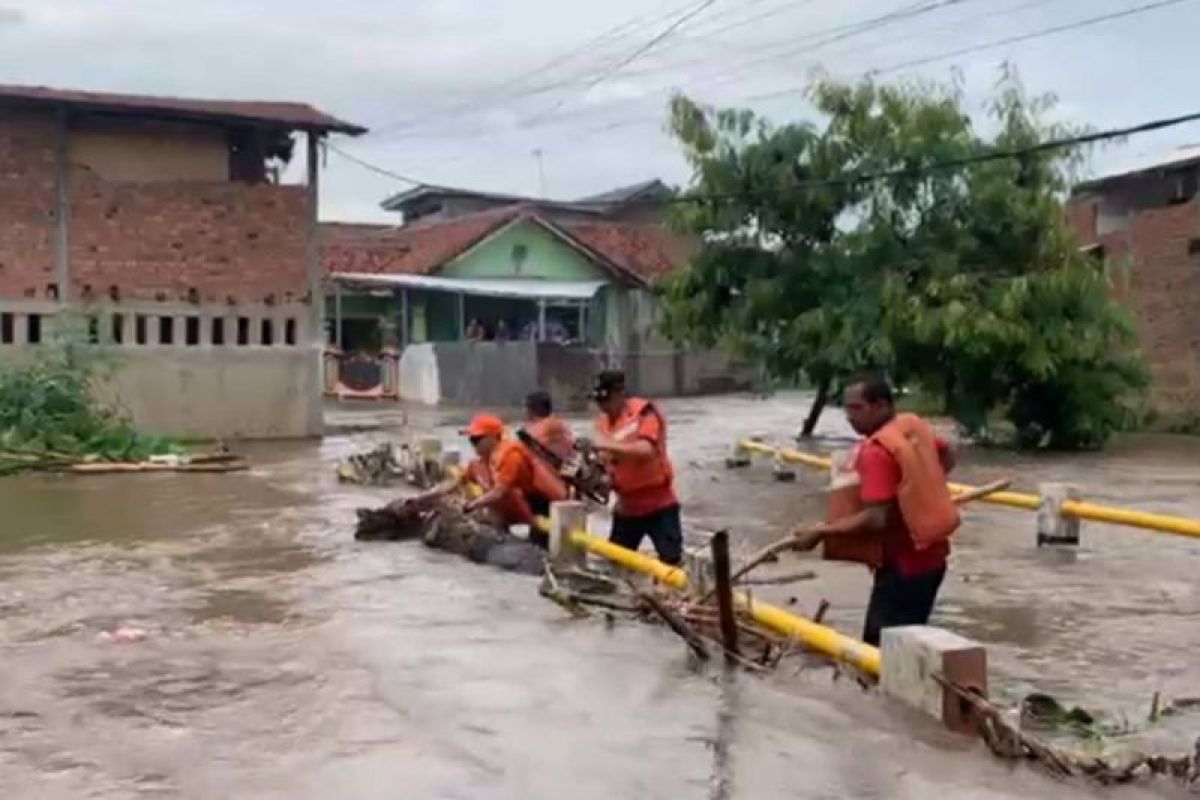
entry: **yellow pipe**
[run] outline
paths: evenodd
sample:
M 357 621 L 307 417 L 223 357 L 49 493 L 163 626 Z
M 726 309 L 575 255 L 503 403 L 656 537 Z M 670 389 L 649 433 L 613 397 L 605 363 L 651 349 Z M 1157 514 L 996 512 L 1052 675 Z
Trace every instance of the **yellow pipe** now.
M 751 599 L 743 593 L 735 591 L 735 600 L 753 619 L 772 631 L 796 640 L 832 659 L 853 665 L 870 676 L 878 677 L 880 673 L 880 657 L 878 648 L 857 641 L 830 628 L 797 616 L 770 604 Z M 619 546 L 581 530 L 571 531 L 572 542 L 588 551 L 633 571 L 648 575 L 676 589 L 685 589 L 687 584 L 686 574 L 679 568 L 669 566 L 655 559 Z
M 684 589 L 687 584 L 686 573 L 680 568 L 667 565 L 658 560 L 612 543 L 605 539 L 593 536 L 582 530 L 574 530 L 570 535 L 573 544 L 623 567 L 649 576 L 664 584 L 676 589 Z
M 1063 513 L 1080 519 L 1127 526 L 1177 535 L 1200 538 L 1200 520 L 1191 519 L 1076 501 L 1065 501 L 1062 506 Z M 779 457 L 786 461 L 825 470 L 831 469 L 832 463 L 830 459 L 801 452 L 787 448 L 775 448 L 760 442 L 745 440 L 738 444 L 744 451 Z M 983 496 L 979 501 L 1022 509 L 1036 511 L 1040 506 L 1040 499 L 1036 494 L 1002 491 Z M 956 494 L 972 490 L 976 487 L 950 482 L 949 487 Z
M 792 614 L 775 606 L 751 598 L 743 593 L 735 591 L 735 600 L 755 620 L 772 631 L 796 640 L 836 661 L 847 663 L 876 678 L 880 675 L 880 656 L 877 648 L 855 640 L 830 628 Z M 585 550 L 627 569 L 649 576 L 663 584 L 679 590 L 685 589 L 687 585 L 686 573 L 680 568 L 667 565 L 658 560 L 591 535 L 582 529 L 570 532 L 572 542 Z M 541 531 L 549 534 L 550 521 L 543 517 L 538 517 L 534 526 Z M 482 494 L 482 487 L 469 483 L 466 488 L 473 497 Z M 451 468 L 446 472 L 457 479 L 462 473 L 456 468 Z

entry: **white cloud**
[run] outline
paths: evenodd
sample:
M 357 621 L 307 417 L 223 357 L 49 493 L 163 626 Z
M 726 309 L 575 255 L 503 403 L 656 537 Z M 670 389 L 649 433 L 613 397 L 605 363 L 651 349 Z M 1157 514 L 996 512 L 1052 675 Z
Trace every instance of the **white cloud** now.
M 5 55 L 0 82 L 203 96 L 306 100 L 334 114 L 371 126 L 405 125 L 343 146 L 372 161 L 432 181 L 519 192 L 537 191 L 533 148 L 543 149 L 548 190 L 569 197 L 656 175 L 678 182 L 686 177 L 684 165 L 662 129 L 665 101 L 674 88 L 720 103 L 743 103 L 747 97 L 803 86 L 814 63 L 842 77 L 1127 7 L 1125 0 L 1000 0 L 965 4 L 832 43 L 819 33 L 911 4 L 905 0 L 851 0 L 798 4 L 791 0 L 719 4 L 657 49 L 586 92 L 587 81 L 644 43 L 667 23 L 666 11 L 686 5 L 678 0 L 611 0 L 604 4 L 564 3 L 559 0 L 338 0 L 205 0 L 2 0 L 0 26 Z M 989 91 L 1001 60 L 1015 62 L 1032 91 L 1055 91 L 1063 101 L 1058 113 L 1101 127 L 1190 111 L 1191 75 L 1182 63 L 1200 15 L 1196 5 L 1182 5 L 1046 39 L 961 56 L 892 75 L 949 78 L 953 64 L 962 67 L 967 98 L 977 102 Z M 331 155 L 323 200 L 327 216 L 378 217 L 377 201 L 401 185 Z M 1182 128 L 1099 152 L 1098 163 L 1200 139 L 1200 129 Z M 802 95 L 792 93 L 754 104 L 775 115 L 804 113 Z M 641 20 L 597 47 L 593 37 L 635 17 Z M 513 79 L 556 57 L 559 63 L 519 82 Z M 759 21 L 737 24 L 772 11 Z

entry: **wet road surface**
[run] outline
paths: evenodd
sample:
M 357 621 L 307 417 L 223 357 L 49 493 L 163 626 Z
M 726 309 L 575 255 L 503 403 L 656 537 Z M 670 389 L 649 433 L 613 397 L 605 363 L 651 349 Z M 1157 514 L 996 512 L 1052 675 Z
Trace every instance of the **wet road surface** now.
M 981 746 L 951 736 L 818 667 L 786 666 L 766 679 L 743 675 L 731 683 L 689 670 L 682 646 L 662 630 L 629 623 L 574 622 L 537 596 L 535 580 L 488 571 L 415 546 L 353 542 L 353 508 L 382 501 L 387 491 L 338 487 L 332 476 L 337 458 L 399 431 L 357 432 L 353 424 L 322 442 L 250 445 L 250 475 L 27 477 L 0 482 L 0 798 L 20 798 L 578 798 L 1063 798 L 1096 796 L 1093 787 L 1056 784 L 1033 771 L 996 762 Z M 1074 559 L 1035 550 L 1033 514 L 976 504 L 962 533 L 934 621 L 989 643 L 995 695 L 1012 700 L 1035 688 L 1140 725 L 1156 690 L 1168 698 L 1199 694 L 1200 542 L 1088 524 Z M 802 471 L 794 484 L 775 483 L 766 464 L 730 473 L 719 467 L 731 441 L 749 432 L 785 441 L 799 424 L 803 397 L 666 402 L 690 528 L 730 527 L 743 552 L 776 537 L 791 524 L 821 514 L 820 479 Z M 961 479 L 970 482 L 1016 473 L 1025 489 L 1040 480 L 1071 479 L 1093 500 L 1200 518 L 1200 469 L 1194 440 L 1130 439 L 1102 455 L 1040 458 L 970 450 L 962 455 Z M 819 578 L 766 594 L 810 612 L 823 597 L 833 602 L 827 622 L 854 634 L 861 626 L 868 576 L 857 568 L 807 561 Z M 1200 717 L 1183 715 L 1134 741 L 1173 752 L 1186 750 L 1200 729 Z M 413 427 L 435 426 L 449 444 L 464 414 L 413 412 Z M 97 634 L 120 625 L 143 627 L 147 640 L 126 646 L 99 640 Z M 1104 792 L 1118 798 L 1178 796 L 1177 788 L 1159 784 Z M 835 411 L 823 421 L 824 449 L 849 432 Z M 337 422 L 400 421 L 400 414 L 339 412 Z

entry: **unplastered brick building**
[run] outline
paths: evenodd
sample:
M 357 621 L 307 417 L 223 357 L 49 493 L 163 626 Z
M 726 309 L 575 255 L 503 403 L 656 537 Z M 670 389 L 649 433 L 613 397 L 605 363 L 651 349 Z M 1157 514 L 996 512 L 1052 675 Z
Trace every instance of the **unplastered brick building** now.
M 145 428 L 166 432 L 218 436 L 275 437 L 312 435 L 320 432 L 320 352 L 323 342 L 317 219 L 320 142 L 332 133 L 356 135 L 364 130 L 298 103 L 199 100 L 0 86 L 0 327 L 0 359 L 28 357 L 47 342 L 56 321 L 72 318 L 83 335 L 110 347 L 114 369 L 103 390 Z
M 1200 270 L 1200 149 L 1192 146 L 1169 157 L 1077 185 L 1067 206 L 1068 219 L 1083 247 L 1108 266 L 1117 293 L 1135 314 L 1142 351 L 1153 378 L 1151 398 L 1154 409 L 1166 420 L 1177 418 L 1194 419 L 1200 412 Z

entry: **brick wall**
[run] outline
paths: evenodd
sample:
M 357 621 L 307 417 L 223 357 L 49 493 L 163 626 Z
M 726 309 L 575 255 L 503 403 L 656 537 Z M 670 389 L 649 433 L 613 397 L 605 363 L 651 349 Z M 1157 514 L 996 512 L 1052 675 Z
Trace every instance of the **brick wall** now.
M 110 286 L 117 286 L 123 297 L 145 300 L 187 300 L 193 288 L 200 302 L 221 302 L 231 297 L 239 301 L 262 301 L 272 294 L 279 301 L 303 298 L 307 293 L 308 200 L 305 187 L 214 183 L 117 183 L 106 181 L 83 167 L 73 169 L 70 249 L 73 290 L 78 295 L 88 286 L 93 294 L 107 294 Z
M 1188 203 L 1151 209 L 1133 215 L 1126 229 L 1097 237 L 1091 201 L 1084 197 L 1068 206 L 1068 220 L 1084 245 L 1103 244 L 1106 257 L 1114 272 L 1116 294 L 1129 305 L 1135 316 L 1141 347 L 1153 377 L 1151 402 L 1156 410 L 1168 416 L 1200 410 L 1200 255 L 1191 253 L 1193 239 L 1200 243 L 1200 203 L 1195 199 Z
M 73 298 L 81 297 L 86 286 L 95 297 L 107 297 L 114 286 L 122 299 L 155 301 L 250 302 L 299 300 L 307 295 L 308 197 L 306 187 L 194 181 L 128 182 L 106 180 L 85 166 L 73 165 L 70 177 L 70 266 Z M 5 112 L 0 125 L 0 299 L 46 298 L 48 285 L 54 282 L 55 139 L 53 115 L 16 115 Z
M 43 298 L 46 285 L 54 281 L 55 181 L 55 127 L 53 117 L 26 115 L 6 111 L 0 121 L 0 255 L 0 298 L 25 298 L 29 292 Z

